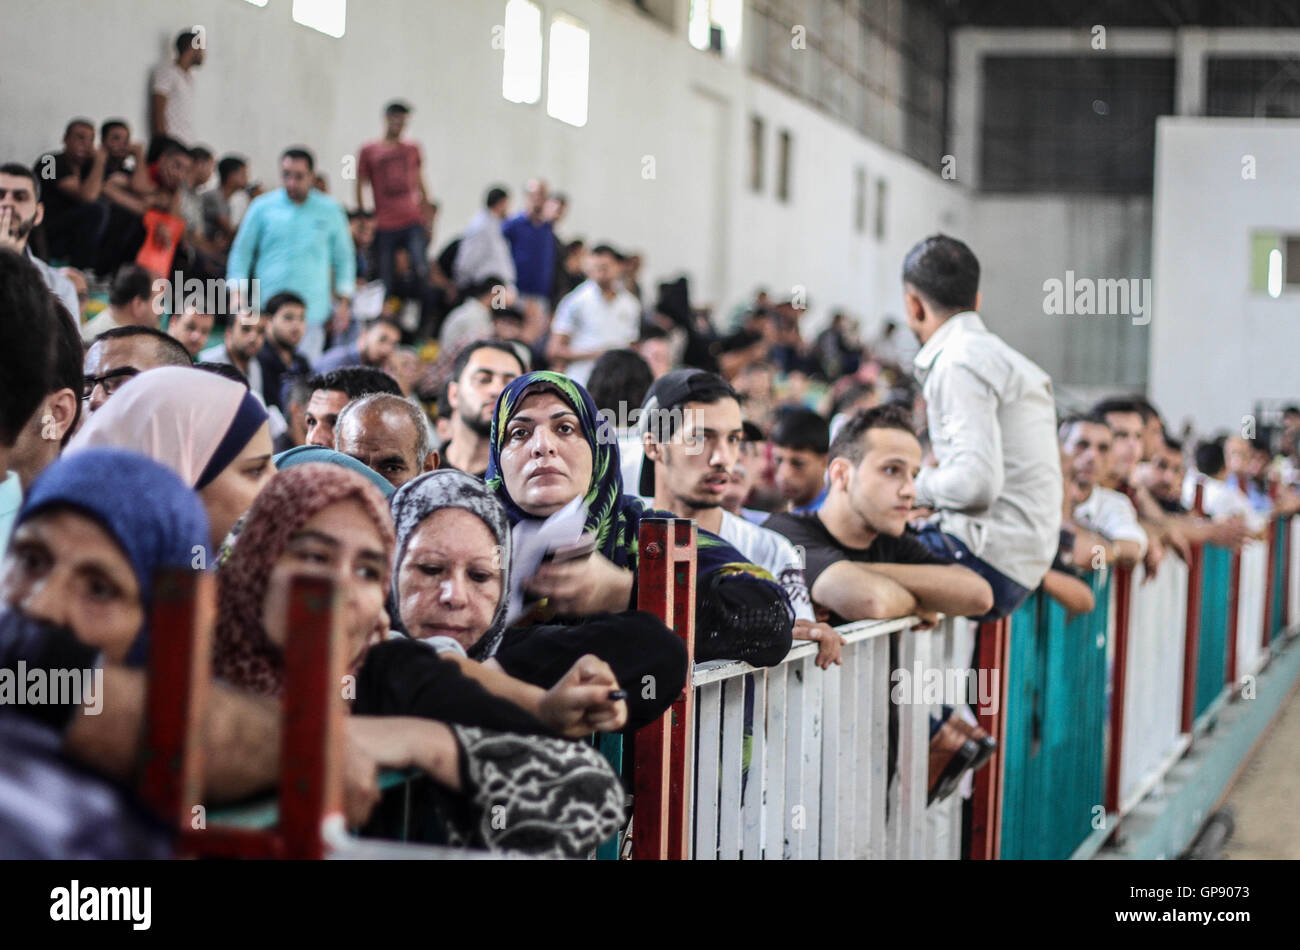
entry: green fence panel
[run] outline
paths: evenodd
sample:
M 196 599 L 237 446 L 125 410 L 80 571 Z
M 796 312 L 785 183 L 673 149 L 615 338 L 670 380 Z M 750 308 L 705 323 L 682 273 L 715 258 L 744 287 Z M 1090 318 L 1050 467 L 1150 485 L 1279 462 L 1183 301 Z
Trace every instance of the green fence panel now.
M 1271 619 L 1269 633 L 1270 641 L 1275 640 L 1285 628 L 1285 592 L 1288 581 L 1287 569 L 1290 540 L 1290 516 L 1277 518 L 1276 536 L 1271 567 L 1272 575 Z
M 1091 832 L 1095 806 L 1103 803 L 1104 740 L 1108 706 L 1106 640 L 1109 603 L 1109 580 L 1093 574 L 1092 583 L 1098 606 L 1089 614 L 1072 616 L 1043 592 L 1036 592 L 1013 616 L 1006 675 L 1008 679 L 1004 759 L 1001 856 L 1005 859 L 1067 859 Z
M 1194 717 L 1202 715 L 1224 689 L 1226 673 L 1226 653 L 1232 556 L 1230 550 L 1208 544 L 1203 547 L 1203 565 L 1196 694 Z

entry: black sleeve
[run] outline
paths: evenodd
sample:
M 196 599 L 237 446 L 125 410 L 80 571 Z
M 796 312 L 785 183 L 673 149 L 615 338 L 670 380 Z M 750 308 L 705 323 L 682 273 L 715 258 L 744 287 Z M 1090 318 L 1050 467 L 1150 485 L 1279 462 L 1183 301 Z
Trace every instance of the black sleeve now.
M 778 513 L 771 516 L 763 525 L 787 538 L 796 548 L 801 557 L 805 582 L 810 591 L 815 581 L 827 568 L 845 557 L 844 552 L 826 542 L 823 536 L 806 523 L 806 518 L 785 513 Z
M 885 563 L 924 565 L 946 565 L 952 562 L 940 558 L 934 554 L 924 545 L 908 534 L 895 538 L 881 535 L 876 542 L 881 546 L 879 561 Z
M 624 732 L 632 732 L 657 719 L 676 700 L 685 687 L 687 659 L 684 642 L 653 614 L 633 610 L 625 613 L 597 615 L 569 625 L 545 625 L 509 628 L 495 658 L 510 676 L 549 690 L 582 655 L 593 654 L 609 664 L 621 688 L 627 692 L 628 722 Z
M 785 658 L 791 647 L 794 616 L 788 597 L 779 584 L 743 573 L 726 575 L 715 572 L 698 580 L 696 613 L 695 658 L 698 663 L 718 659 L 741 660 L 756 666 L 775 666 Z
M 98 666 L 99 651 L 77 639 L 70 630 L 51 626 L 27 619 L 12 610 L 4 610 L 0 615 L 0 671 L 7 671 L 18 682 L 20 668 L 28 674 L 35 670 L 44 671 L 48 675 L 53 671 L 93 669 Z M 48 702 L 35 704 L 17 704 L 13 708 L 22 714 L 60 730 L 64 730 L 80 705 Z
M 454 663 L 441 659 L 433 649 L 420 641 L 402 638 L 388 641 L 370 648 L 357 678 L 357 695 L 352 711 L 359 715 L 415 716 L 439 721 L 533 735 L 555 735 L 547 726 L 510 701 L 492 694 L 476 681 L 464 675 Z

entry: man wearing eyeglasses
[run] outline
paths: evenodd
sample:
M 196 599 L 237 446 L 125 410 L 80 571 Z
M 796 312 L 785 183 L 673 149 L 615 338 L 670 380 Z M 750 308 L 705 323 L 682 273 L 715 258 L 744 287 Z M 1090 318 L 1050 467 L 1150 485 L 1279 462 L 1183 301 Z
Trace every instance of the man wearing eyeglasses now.
M 313 363 L 324 353 L 326 330 L 333 310 L 332 330 L 340 336 L 350 324 L 350 299 L 355 289 L 356 258 L 346 213 L 337 201 L 314 188 L 314 158 L 305 149 L 287 149 L 280 160 L 283 187 L 253 200 L 245 214 L 233 243 L 227 265 L 227 285 L 233 288 L 248 287 L 247 280 L 257 279 L 262 300 L 287 291 L 299 296 L 306 304 L 306 330 L 298 349 Z
M 92 415 L 123 385 L 131 378 L 149 369 L 164 366 L 191 366 L 192 362 L 188 352 L 177 340 L 153 328 L 136 326 L 123 326 L 104 332 L 86 352 L 83 367 L 84 376 L 82 396 L 82 407 L 86 416 Z

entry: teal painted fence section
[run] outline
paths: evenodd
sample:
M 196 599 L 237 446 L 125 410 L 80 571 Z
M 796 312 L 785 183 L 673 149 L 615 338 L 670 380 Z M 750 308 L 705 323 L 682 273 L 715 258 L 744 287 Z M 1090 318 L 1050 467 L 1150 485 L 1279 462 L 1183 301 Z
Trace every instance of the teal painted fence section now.
M 1093 830 L 1092 822 L 1104 794 L 1104 745 L 1109 693 L 1107 681 L 1107 631 L 1110 581 L 1093 574 L 1092 583 L 1097 606 L 1090 614 L 1073 616 L 1039 590 L 1013 615 L 1007 669 L 1008 678 L 1003 789 L 1001 856 L 1005 859 L 1067 859 Z
M 1200 717 L 1224 689 L 1226 674 L 1226 650 L 1232 556 L 1230 550 L 1206 544 L 1203 549 L 1202 589 L 1194 717 Z
M 593 736 L 593 742 L 618 775 L 623 775 L 624 755 L 624 743 L 622 734 L 601 733 Z M 619 846 L 622 834 L 621 829 L 599 846 L 596 853 L 597 860 L 617 860 L 619 856 Z
M 1276 539 L 1271 567 L 1272 573 L 1272 607 L 1269 634 L 1270 641 L 1275 640 L 1281 633 L 1285 627 L 1284 607 L 1286 586 L 1288 582 L 1287 569 L 1290 540 L 1290 517 L 1277 518 Z

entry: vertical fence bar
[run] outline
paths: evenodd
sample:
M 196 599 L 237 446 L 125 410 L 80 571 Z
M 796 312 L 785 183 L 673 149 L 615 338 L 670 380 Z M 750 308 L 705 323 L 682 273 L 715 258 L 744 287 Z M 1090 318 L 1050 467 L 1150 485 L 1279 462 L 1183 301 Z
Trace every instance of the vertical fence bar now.
M 1125 701 L 1126 697 L 1133 568 L 1119 565 L 1114 571 L 1115 618 L 1114 629 L 1114 665 L 1109 714 L 1111 733 L 1107 762 L 1104 805 L 1108 813 L 1117 813 L 1120 809 L 1120 787 L 1123 757 Z
M 804 843 L 809 834 L 807 819 L 807 804 L 804 800 L 804 774 L 806 767 L 806 736 L 804 728 L 805 718 L 808 714 L 806 684 L 799 665 L 787 663 L 785 728 L 786 732 L 785 757 L 785 810 L 782 819 L 791 858 L 798 860 L 804 856 Z M 815 836 L 817 830 L 810 832 Z
M 695 566 L 694 522 L 684 519 L 643 519 L 640 526 L 638 569 L 638 608 L 656 614 L 684 640 L 687 648 L 686 687 L 665 716 L 639 730 L 635 736 L 633 856 L 643 860 L 684 859 L 688 852 L 691 750 L 694 728 L 692 713 L 694 690 L 690 687 L 694 650 L 694 600 Z
M 970 858 L 978 860 L 994 860 L 1000 855 L 1002 782 L 1006 738 L 1005 729 L 1009 665 L 1007 661 L 1007 651 L 1010 644 L 1011 618 L 1004 618 L 996 622 L 980 624 L 977 635 L 979 669 L 996 671 L 1000 694 L 997 713 L 981 713 L 978 717 L 981 727 L 997 740 L 998 749 L 987 765 L 975 775 L 972 799 L 973 813 Z M 1023 631 L 1024 636 L 1033 637 L 1034 630 Z
M 744 821 L 742 846 L 745 860 L 757 860 L 763 857 L 764 814 L 767 783 L 766 759 L 767 753 L 767 686 L 769 670 L 756 671 L 750 679 L 750 687 L 753 691 L 753 731 L 749 769 L 744 783 L 743 802 Z
M 174 829 L 190 828 L 196 809 L 202 802 L 202 722 L 210 681 L 212 627 L 215 615 L 215 580 L 211 574 L 168 569 L 155 576 L 153 603 L 150 617 L 149 672 L 147 688 L 144 766 L 139 785 L 140 799 Z
M 786 811 L 785 802 L 787 749 L 786 736 L 788 666 L 784 664 L 767 670 L 767 713 L 766 756 L 764 764 L 764 786 L 766 793 L 764 812 L 764 860 L 783 860 L 786 854 Z
M 880 859 L 885 857 L 887 845 L 886 822 L 888 718 L 890 677 L 889 660 L 889 635 L 873 637 L 862 645 L 857 685 L 861 717 L 856 754 L 856 774 L 865 779 L 866 797 L 856 835 L 858 845 L 856 857 Z
M 744 700 L 745 676 L 735 676 L 720 684 L 722 691 L 722 709 L 721 778 L 721 808 L 719 814 L 719 857 L 724 860 L 736 860 L 740 855 L 742 828 L 741 791 L 744 750 Z
M 718 788 L 722 749 L 720 743 L 723 682 L 706 683 L 698 690 L 696 714 L 699 733 L 696 760 L 696 804 L 694 828 L 695 843 L 694 856 L 696 860 L 712 860 L 717 856 L 720 809 L 725 807 L 725 798 L 720 801 Z
M 345 706 L 342 694 L 345 637 L 335 621 L 333 582 L 323 577 L 296 576 L 291 582 L 286 644 L 284 654 L 285 680 L 281 786 L 278 828 L 286 859 L 318 859 L 324 857 L 323 824 L 329 817 L 342 815 L 342 749 Z

